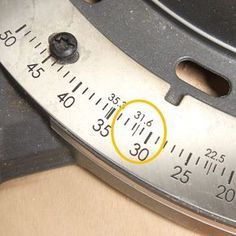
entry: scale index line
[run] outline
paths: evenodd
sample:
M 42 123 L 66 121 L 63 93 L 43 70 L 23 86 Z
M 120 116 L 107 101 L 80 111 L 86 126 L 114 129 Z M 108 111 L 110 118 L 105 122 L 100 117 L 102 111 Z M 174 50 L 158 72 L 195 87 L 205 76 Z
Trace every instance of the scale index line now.
M 82 84 L 82 82 L 80 82 L 80 83 L 76 85 L 72 91 L 73 93 L 77 91 L 77 90 Z
M 217 165 L 216 163 L 213 169 L 213 173 L 214 173 L 217 167 Z
M 147 144 L 153 133 L 154 132 L 150 132 L 146 138 L 144 142 L 144 144 Z
M 39 47 L 42 43 L 41 42 L 39 43 L 34 47 L 35 49 Z
M 103 98 L 99 98 L 95 105 L 98 105 L 102 99 Z
M 117 119 L 117 121 L 120 119 L 123 114 L 122 112 Z
M 129 117 L 124 124 L 124 126 L 126 126 L 130 119 Z
M 28 25 L 25 24 L 19 28 L 14 32 L 17 33 L 18 33 L 22 30 Z
M 33 38 L 29 40 L 29 42 L 33 42 L 36 38 L 36 36 L 34 37 Z
M 29 31 L 28 32 L 23 35 L 26 36 L 31 33 L 31 30 Z
M 51 57 L 51 55 L 50 55 L 44 59 L 41 63 L 43 64 L 47 62 Z
M 223 176 L 225 172 L 225 169 L 227 168 L 224 167 L 221 173 L 221 176 Z
M 132 128 L 131 130 L 134 130 L 137 124 L 138 123 L 135 123 Z
M 88 87 L 81 93 L 84 94 L 87 92 L 88 88 Z
M 208 175 L 213 164 L 212 162 L 211 162 L 207 171 L 206 175 Z
M 231 184 L 233 177 L 235 173 L 235 171 L 232 171 L 229 178 L 228 183 L 229 184 Z
M 67 71 L 63 76 L 64 79 L 70 72 L 71 71 Z
M 198 165 L 199 162 L 201 157 L 198 157 L 197 161 L 196 161 L 195 165 Z
M 174 145 L 171 150 L 171 153 L 173 153 L 176 147 L 176 145 Z
M 77 77 L 73 77 L 70 81 L 69 83 L 72 83 L 76 78 Z
M 103 108 L 102 110 L 105 110 L 108 105 L 108 103 L 106 103 L 106 104 Z
M 136 129 L 132 135 L 133 137 L 139 128 L 141 126 L 139 125 L 138 125 Z
M 193 154 L 191 153 L 190 152 L 186 160 L 185 165 L 186 166 L 187 166 Z
M 144 127 L 143 127 L 139 134 L 140 136 L 142 134 L 145 129 Z
M 160 138 L 160 137 L 159 135 L 155 142 L 155 144 L 157 144 Z
M 112 107 L 106 115 L 107 116 L 105 116 L 108 121 L 111 116 L 112 116 L 116 109 L 113 107 Z
M 89 98 L 89 100 L 91 100 L 95 94 L 94 92 Z

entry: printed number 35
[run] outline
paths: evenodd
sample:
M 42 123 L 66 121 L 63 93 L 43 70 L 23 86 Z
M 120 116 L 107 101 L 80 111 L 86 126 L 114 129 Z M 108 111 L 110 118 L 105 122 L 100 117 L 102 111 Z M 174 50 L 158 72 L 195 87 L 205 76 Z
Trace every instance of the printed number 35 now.
M 110 125 L 106 125 L 103 119 L 98 119 L 97 124 L 93 125 L 93 130 L 100 133 L 101 136 L 104 137 L 108 136 L 110 132 L 111 127 Z

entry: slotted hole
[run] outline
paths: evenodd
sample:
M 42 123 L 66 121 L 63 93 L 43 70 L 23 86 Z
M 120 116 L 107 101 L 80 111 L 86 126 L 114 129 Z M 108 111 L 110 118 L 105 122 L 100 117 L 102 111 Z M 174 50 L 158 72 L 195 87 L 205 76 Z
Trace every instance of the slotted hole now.
M 176 74 L 178 78 L 184 81 L 194 87 L 211 96 L 216 97 L 220 97 L 228 95 L 230 92 L 230 85 L 228 81 L 224 78 L 205 68 L 194 62 L 189 60 L 186 60 L 179 63 L 176 68 Z
M 94 4 L 102 0 L 83 0 L 86 2 L 90 4 Z

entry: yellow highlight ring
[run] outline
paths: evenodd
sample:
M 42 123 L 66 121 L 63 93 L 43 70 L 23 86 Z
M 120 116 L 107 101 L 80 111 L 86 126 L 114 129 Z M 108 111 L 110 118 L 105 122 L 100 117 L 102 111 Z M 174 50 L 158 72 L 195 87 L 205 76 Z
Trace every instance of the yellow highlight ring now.
M 141 99 L 137 99 L 129 101 L 128 102 L 118 109 L 112 121 L 111 128 L 111 137 L 112 143 L 116 151 L 119 155 L 121 157 L 125 160 L 131 163 L 136 164 L 144 164 L 149 162 L 153 160 L 158 157 L 162 150 L 166 142 L 167 136 L 167 127 L 164 115 L 163 114 L 159 108 L 152 103 L 152 102 Z M 149 158 L 143 161 L 140 161 L 132 160 L 123 154 L 120 150 L 116 142 L 115 136 L 114 129 L 117 119 L 121 112 L 123 110 L 128 106 L 135 103 L 143 103 L 148 105 L 155 109 L 155 110 L 160 117 L 161 119 L 164 131 L 164 135 L 163 136 L 161 145 L 155 153 Z

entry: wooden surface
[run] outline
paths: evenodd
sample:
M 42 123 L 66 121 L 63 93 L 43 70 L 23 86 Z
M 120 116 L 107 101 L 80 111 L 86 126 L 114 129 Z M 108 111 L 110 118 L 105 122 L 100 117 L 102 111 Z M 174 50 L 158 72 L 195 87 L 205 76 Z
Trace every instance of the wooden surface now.
M 0 185 L 0 235 L 3 236 L 55 236 L 102 235 L 137 235 L 156 235 L 160 236 L 165 235 L 170 235 L 193 236 L 200 235 L 188 230 L 165 219 L 152 212 L 131 200 L 108 186 L 80 167 L 70 166 L 39 173 L 9 181 Z

